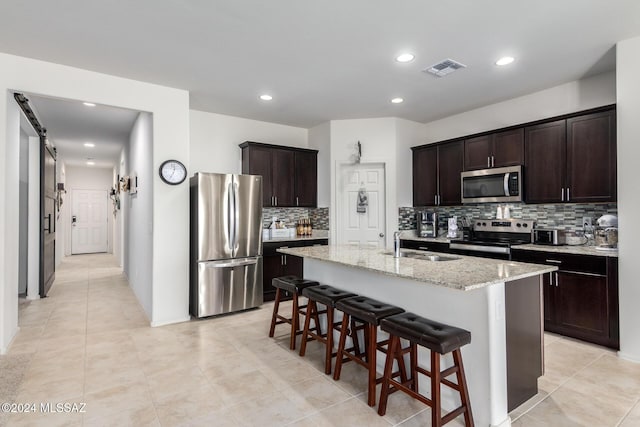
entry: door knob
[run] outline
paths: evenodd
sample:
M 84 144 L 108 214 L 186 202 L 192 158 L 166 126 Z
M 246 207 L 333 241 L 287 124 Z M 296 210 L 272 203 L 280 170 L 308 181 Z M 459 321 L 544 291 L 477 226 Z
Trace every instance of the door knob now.
M 380 233 L 379 236 L 380 237 L 382 238 L 386 236 L 385 235 L 384 233 Z

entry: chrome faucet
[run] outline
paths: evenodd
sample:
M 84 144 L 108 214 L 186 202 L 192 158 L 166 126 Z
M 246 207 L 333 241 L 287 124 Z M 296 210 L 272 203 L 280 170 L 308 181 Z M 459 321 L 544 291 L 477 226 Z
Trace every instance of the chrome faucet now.
M 401 232 L 397 231 L 393 233 L 394 243 L 394 258 L 400 258 L 400 233 Z

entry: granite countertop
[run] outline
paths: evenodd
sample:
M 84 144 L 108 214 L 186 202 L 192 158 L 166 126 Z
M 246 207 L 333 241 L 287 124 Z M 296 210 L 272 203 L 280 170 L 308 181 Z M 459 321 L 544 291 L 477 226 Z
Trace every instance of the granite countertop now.
M 513 246 L 513 249 L 560 253 L 582 255 L 613 257 L 618 257 L 618 251 L 605 251 L 595 249 L 595 246 L 575 245 L 566 245 L 558 246 L 530 244 Z M 443 243 L 450 243 L 450 239 L 446 237 L 428 238 L 423 238 L 417 237 L 415 230 L 406 230 L 401 232 L 401 239 L 406 240 L 430 242 Z
M 458 259 L 447 261 L 432 261 L 403 257 L 397 259 L 378 248 L 364 248 L 348 245 L 329 245 L 295 248 L 278 249 L 278 252 L 313 259 L 335 263 L 380 273 L 391 276 L 404 278 L 465 291 L 485 287 L 490 285 L 538 275 L 557 270 L 558 267 L 483 258 L 446 254 L 440 255 Z M 415 251 L 403 249 L 403 252 L 411 252 L 421 254 L 427 254 L 436 252 Z
M 282 237 L 267 239 L 263 239 L 263 243 L 276 242 L 299 241 L 317 240 L 322 239 L 329 239 L 329 234 L 328 230 L 316 230 L 312 232 L 312 236 L 302 236 L 286 237 Z
M 513 246 L 512 249 L 535 251 L 550 252 L 554 253 L 598 256 L 613 257 L 618 257 L 618 250 L 598 250 L 595 246 L 575 245 L 568 245 L 556 246 L 532 244 L 521 245 Z

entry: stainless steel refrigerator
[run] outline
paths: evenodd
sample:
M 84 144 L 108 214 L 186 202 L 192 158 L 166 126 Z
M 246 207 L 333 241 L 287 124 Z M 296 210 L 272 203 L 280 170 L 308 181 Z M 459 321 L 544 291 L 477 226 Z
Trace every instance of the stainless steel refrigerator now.
M 262 176 L 206 173 L 196 173 L 190 180 L 190 311 L 193 316 L 198 318 L 237 311 L 259 306 L 263 303 L 262 230 Z

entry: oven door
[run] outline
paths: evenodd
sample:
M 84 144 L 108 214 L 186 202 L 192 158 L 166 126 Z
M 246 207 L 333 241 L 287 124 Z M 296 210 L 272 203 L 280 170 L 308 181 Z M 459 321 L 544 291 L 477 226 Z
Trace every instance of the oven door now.
M 461 172 L 461 185 L 462 203 L 468 203 L 503 202 L 517 202 L 522 201 L 522 166 L 510 167 Z
M 450 252 L 454 254 L 486 258 L 509 260 L 511 259 L 510 251 L 510 247 L 501 245 L 497 246 L 486 244 L 481 244 L 473 242 L 461 241 L 452 241 L 449 245 Z

